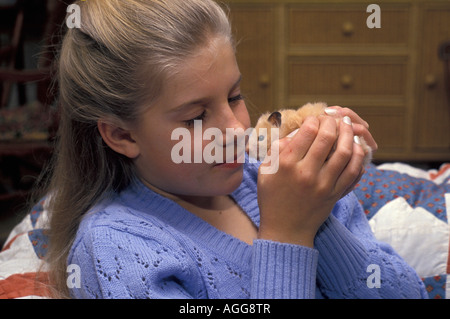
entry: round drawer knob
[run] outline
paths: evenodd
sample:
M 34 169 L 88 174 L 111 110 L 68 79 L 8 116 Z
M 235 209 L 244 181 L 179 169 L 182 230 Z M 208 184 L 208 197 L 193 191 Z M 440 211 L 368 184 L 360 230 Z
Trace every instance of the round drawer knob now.
M 259 82 L 260 86 L 266 88 L 264 87 L 268 87 L 270 84 L 270 79 L 269 75 L 265 74 L 260 77 Z
M 425 77 L 425 84 L 429 89 L 434 88 L 437 84 L 437 79 L 435 75 L 433 74 L 427 74 Z
M 341 83 L 342 87 L 346 88 L 350 88 L 353 84 L 353 77 L 350 75 L 346 74 L 341 77 Z
M 347 21 L 343 23 L 342 28 L 342 32 L 344 36 L 349 36 L 353 35 L 355 29 L 353 23 L 349 21 Z

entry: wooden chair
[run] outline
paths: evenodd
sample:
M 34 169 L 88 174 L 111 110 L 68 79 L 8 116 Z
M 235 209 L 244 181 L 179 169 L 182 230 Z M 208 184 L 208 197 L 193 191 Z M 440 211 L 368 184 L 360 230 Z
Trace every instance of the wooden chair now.
M 23 41 L 22 33 L 24 21 L 24 17 L 23 0 L 17 0 L 0 4 L 1 32 L 4 38 L 9 38 L 9 42 L 7 44 L 0 47 L 0 60 L 3 66 L 2 70 L 6 70 L 11 71 L 21 67 L 23 63 Z M 2 73 L 0 92 L 1 90 L 0 103 L 0 107 L 4 107 L 8 102 L 11 91 L 12 84 Z
M 10 29 L 10 42 L 0 48 L 0 77 L 1 97 L 0 112 L 16 112 L 27 115 L 31 112 L 30 104 L 37 105 L 27 100 L 20 88 L 20 84 L 35 83 L 37 104 L 42 106 L 42 112 L 53 110 L 57 107 L 57 93 L 52 82 L 55 72 L 55 57 L 61 37 L 61 28 L 66 15 L 67 1 L 53 0 L 41 0 L 47 14 L 41 38 L 43 50 L 36 67 L 32 69 L 24 69 L 23 33 L 27 25 L 27 0 L 16 0 L 15 4 L 8 6 L 0 6 L 0 28 L 7 29 L 6 22 L 11 22 Z M 31 139 L 27 140 L 19 137 L 10 140 L 0 139 L 0 203 L 0 215 L 17 214 L 17 203 L 25 204 L 35 177 L 40 174 L 43 166 L 48 160 L 52 153 L 52 145 L 48 139 Z M 11 88 L 13 84 L 18 84 L 19 105 L 10 106 Z M 48 123 L 49 139 L 56 130 L 57 122 L 56 117 Z M 3 17 L 10 17 L 4 20 Z M 0 124 L 2 119 L 0 114 Z
M 17 0 L 13 6 L 9 7 L 0 8 L 0 15 L 10 15 L 15 13 L 15 19 L 13 28 L 11 34 L 11 43 L 0 50 L 0 62 L 3 58 L 3 63 L 4 67 L 0 69 L 0 82 L 3 89 L 0 102 L 0 108 L 7 105 L 11 91 L 11 83 L 21 84 L 35 82 L 37 87 L 37 100 L 44 105 L 50 105 L 54 100 L 56 91 L 52 90 L 51 81 L 55 73 L 54 62 L 55 52 L 55 48 L 59 42 L 60 37 L 58 36 L 61 26 L 64 21 L 67 5 L 62 1 L 42 0 L 42 5 L 47 7 L 47 19 L 42 37 L 43 49 L 39 59 L 37 68 L 31 69 L 23 69 L 24 62 L 23 41 L 24 12 L 25 0 Z M 19 104 L 22 105 L 26 103 L 24 96 L 19 91 Z

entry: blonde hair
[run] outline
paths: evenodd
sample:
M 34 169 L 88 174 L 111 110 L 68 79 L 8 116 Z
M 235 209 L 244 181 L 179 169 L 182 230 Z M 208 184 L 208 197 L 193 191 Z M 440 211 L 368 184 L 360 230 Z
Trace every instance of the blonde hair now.
M 217 3 L 211 0 L 90 0 L 76 2 L 81 8 L 81 28 L 68 29 L 63 41 L 59 57 L 59 73 L 58 77 L 61 108 L 61 119 L 54 162 L 51 167 L 51 175 L 46 192 L 52 195 L 49 205 L 50 219 L 50 241 L 47 261 L 51 284 L 55 287 L 59 297 L 70 297 L 66 283 L 68 254 L 83 215 L 99 201 L 127 187 L 134 175 L 133 164 L 130 159 L 111 150 L 103 141 L 97 127 L 99 119 L 107 119 L 117 123 L 130 123 L 138 118 L 143 109 L 151 106 L 151 101 L 157 98 L 164 82 L 186 58 L 194 54 L 214 36 L 226 37 L 234 47 L 227 15 Z

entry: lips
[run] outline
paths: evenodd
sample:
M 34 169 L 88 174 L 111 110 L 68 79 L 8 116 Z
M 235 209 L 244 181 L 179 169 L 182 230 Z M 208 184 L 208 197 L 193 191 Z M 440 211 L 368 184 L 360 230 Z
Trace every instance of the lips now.
M 234 168 L 241 166 L 245 161 L 245 152 L 241 152 L 238 154 L 234 154 L 233 157 L 231 157 L 225 158 L 223 163 L 219 163 L 214 166 L 216 166 Z

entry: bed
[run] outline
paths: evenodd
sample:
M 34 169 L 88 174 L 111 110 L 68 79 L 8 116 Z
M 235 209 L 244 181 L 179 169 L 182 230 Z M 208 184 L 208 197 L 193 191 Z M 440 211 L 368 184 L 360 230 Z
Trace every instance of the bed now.
M 450 209 L 450 164 L 443 164 L 439 169 L 427 170 L 421 169 L 402 163 L 390 163 L 379 165 L 370 164 L 355 190 L 356 194 L 365 212 L 375 236 L 380 240 L 391 244 L 397 251 L 417 272 L 424 282 L 431 299 L 450 299 L 450 273 L 448 213 Z M 0 299 L 23 298 L 46 298 L 48 291 L 46 287 L 47 275 L 45 268 L 41 268 L 42 260 L 47 251 L 48 243 L 45 226 L 47 214 L 44 198 L 40 203 L 36 204 L 28 215 L 13 229 L 0 253 Z

